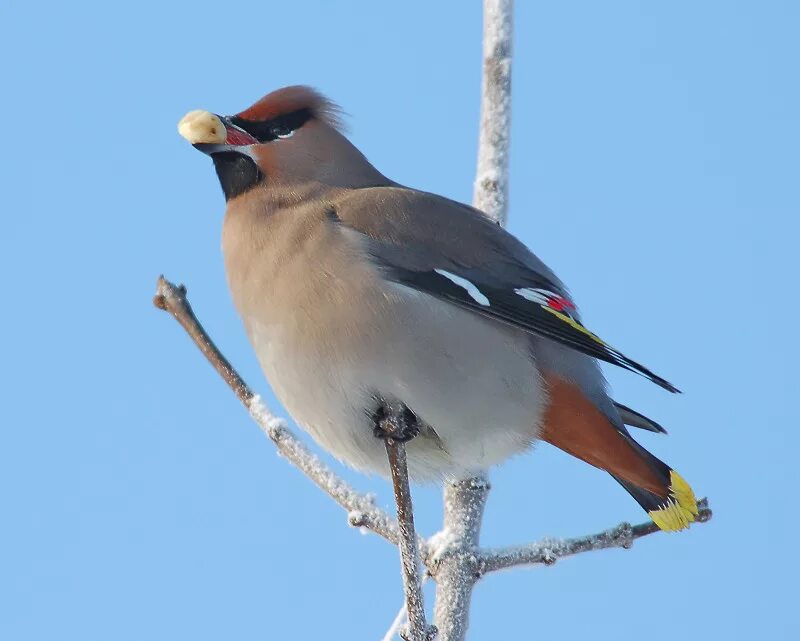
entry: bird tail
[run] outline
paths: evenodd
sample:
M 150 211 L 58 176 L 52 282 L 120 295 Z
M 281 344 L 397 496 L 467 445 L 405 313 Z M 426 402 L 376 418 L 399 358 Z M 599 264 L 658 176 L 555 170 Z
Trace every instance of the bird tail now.
M 545 376 L 550 402 L 543 418 L 541 438 L 568 453 L 611 474 L 647 512 L 658 527 L 666 531 L 683 530 L 698 517 L 699 511 L 694 493 L 686 481 L 673 469 L 651 454 L 634 440 L 623 426 L 614 424 L 577 386 L 556 376 Z
M 691 487 L 679 473 L 653 455 L 626 434 L 621 434 L 625 439 L 662 481 L 659 493 L 639 486 L 612 472 L 611 474 L 648 514 L 657 526 L 663 531 L 678 531 L 686 528 L 695 521 L 699 513 L 696 497 Z

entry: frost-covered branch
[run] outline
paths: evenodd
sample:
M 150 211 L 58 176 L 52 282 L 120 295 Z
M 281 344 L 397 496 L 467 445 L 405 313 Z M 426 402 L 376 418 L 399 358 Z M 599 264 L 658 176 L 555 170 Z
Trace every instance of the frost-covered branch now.
M 511 123 L 511 77 L 513 10 L 513 0 L 484 0 L 483 62 L 478 159 L 473 199 L 474 206 L 502 224 L 506 223 L 509 174 L 508 176 Z
M 176 286 L 162 276 L 158 280 L 154 302 L 155 306 L 170 313 L 182 326 L 215 369 L 228 384 L 262 430 L 275 444 L 280 454 L 301 471 L 348 512 L 348 520 L 351 525 L 366 528 L 396 545 L 400 542 L 400 530 L 396 520 L 375 505 L 374 497 L 357 491 L 328 467 L 299 440 L 287 427 L 285 421 L 273 415 L 260 399 L 249 387 L 215 345 L 196 317 L 187 298 L 185 286 Z M 427 548 L 420 541 L 423 558 L 427 558 Z
M 405 610 L 408 616 L 408 625 L 401 635 L 407 641 L 430 641 L 436 635 L 436 628 L 428 626 L 425 613 L 420 566 L 421 566 L 414 520 L 413 506 L 409 481 L 405 441 L 415 437 L 419 430 L 414 416 L 413 423 L 410 419 L 408 409 L 401 404 L 385 404 L 382 409 L 382 416 L 376 426 L 376 435 L 380 434 L 384 440 L 394 492 L 400 535 L 399 546 L 405 601 Z
M 446 484 L 444 492 L 444 529 L 430 539 L 431 559 L 429 571 L 437 583 L 434 621 L 441 633 L 441 641 L 459 641 L 464 639 L 468 626 L 470 605 L 473 587 L 480 578 L 480 560 L 479 538 L 484 508 L 490 486 L 484 476 Z
M 405 608 L 408 618 L 408 626 L 402 636 L 408 641 L 429 641 L 435 637 L 437 631 L 435 627 L 429 627 L 426 619 L 420 572 L 420 559 L 416 542 L 417 538 L 408 475 L 405 444 L 389 438 L 386 442 L 386 447 L 395 495 L 397 510 L 397 517 L 401 534 L 399 544 L 405 599 Z
M 511 63 L 513 0 L 484 0 L 483 55 L 478 159 L 473 202 L 474 206 L 501 224 L 506 223 L 511 112 Z M 474 585 L 480 577 L 478 550 L 482 517 L 490 486 L 486 478 L 482 476 L 444 486 L 444 529 L 437 536 L 439 545 L 429 567 L 437 582 L 434 622 L 440 631 L 441 641 L 464 641 L 468 627 L 470 603 Z
M 478 565 L 481 574 L 519 566 L 540 564 L 553 565 L 558 559 L 589 551 L 613 548 L 630 549 L 635 540 L 660 531 L 652 520 L 633 526 L 628 523 L 622 523 L 615 527 L 596 534 L 583 537 L 566 539 L 545 539 L 528 545 L 483 549 L 479 552 Z M 698 502 L 699 514 L 695 523 L 703 523 L 711 519 L 712 513 L 705 498 Z
M 402 629 L 407 616 L 405 601 L 404 602 L 395 618 L 392 622 L 386 633 L 385 633 L 381 641 L 393 641 L 397 635 L 399 635 Z

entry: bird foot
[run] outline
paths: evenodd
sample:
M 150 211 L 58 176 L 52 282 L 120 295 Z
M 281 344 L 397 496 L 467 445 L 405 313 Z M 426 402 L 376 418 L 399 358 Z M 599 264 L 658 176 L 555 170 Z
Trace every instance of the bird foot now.
M 382 402 L 372 415 L 373 423 L 373 433 L 377 438 L 386 439 L 391 439 L 397 442 L 408 442 L 417 436 L 420 431 L 418 419 L 412 410 L 402 403 L 394 403 Z

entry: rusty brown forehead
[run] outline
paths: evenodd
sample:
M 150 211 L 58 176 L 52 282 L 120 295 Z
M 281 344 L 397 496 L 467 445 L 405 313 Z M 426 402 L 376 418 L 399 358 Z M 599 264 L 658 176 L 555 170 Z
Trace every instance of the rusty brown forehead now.
M 235 115 L 246 120 L 259 121 L 270 120 L 279 116 L 303 109 L 308 109 L 314 112 L 325 110 L 327 102 L 323 96 L 311 88 L 304 86 L 290 86 L 275 91 L 265 96 L 248 108 Z

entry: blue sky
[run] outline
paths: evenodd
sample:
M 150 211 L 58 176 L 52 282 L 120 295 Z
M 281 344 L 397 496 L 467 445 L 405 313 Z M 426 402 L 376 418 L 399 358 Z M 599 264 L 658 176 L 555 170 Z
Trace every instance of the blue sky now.
M 401 603 L 397 551 L 346 526 L 344 514 L 281 459 L 173 321 L 150 305 L 158 273 L 187 284 L 194 307 L 217 342 L 250 383 L 271 398 L 226 292 L 219 245 L 223 200 L 210 163 L 178 137 L 174 125 L 189 108 L 235 113 L 275 87 L 301 83 L 317 86 L 344 106 L 353 140 L 384 173 L 403 183 L 468 201 L 471 197 L 477 138 L 481 18 L 478 2 L 241 2 L 0 3 L 4 150 L 0 158 L 3 222 L 0 258 L 4 287 L 0 476 L 3 526 L 0 530 L 0 638 L 17 641 L 380 638 Z M 667 425 L 670 437 L 642 434 L 639 439 L 711 498 L 715 520 L 686 534 L 649 536 L 631 550 L 591 553 L 549 567 L 499 574 L 484 581 L 475 592 L 471 639 L 795 639 L 800 633 L 794 610 L 798 567 L 794 494 L 798 486 L 797 278 L 799 122 L 797 3 L 768 2 L 518 2 L 516 18 L 510 227 L 567 281 L 592 329 L 685 390 L 675 397 L 625 371 L 606 368 L 617 398 Z M 645 515 L 608 476 L 544 446 L 494 471 L 483 541 L 497 545 L 592 532 Z M 441 511 L 437 488 L 415 488 L 420 530 L 436 531 Z M 388 484 L 342 470 L 347 478 L 391 505 Z

